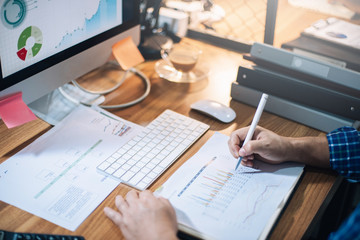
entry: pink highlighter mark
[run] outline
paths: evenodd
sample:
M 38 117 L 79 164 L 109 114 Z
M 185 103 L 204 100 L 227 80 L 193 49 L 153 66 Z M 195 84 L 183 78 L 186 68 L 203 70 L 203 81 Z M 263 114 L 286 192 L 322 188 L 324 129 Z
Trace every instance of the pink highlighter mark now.
M 23 93 L 20 92 L 13 94 L 0 99 L 0 116 L 8 128 L 12 128 L 23 124 L 36 119 L 38 118 L 35 115 L 30 109 L 24 102 L 22 99 L 22 94 Z

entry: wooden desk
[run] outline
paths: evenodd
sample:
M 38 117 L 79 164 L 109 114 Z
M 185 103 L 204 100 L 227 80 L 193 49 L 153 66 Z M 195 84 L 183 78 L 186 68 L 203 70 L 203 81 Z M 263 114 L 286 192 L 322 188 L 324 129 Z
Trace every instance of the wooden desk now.
M 169 176 L 173 173 L 209 139 L 212 134 L 216 131 L 229 135 L 235 129 L 249 125 L 256 109 L 230 99 L 230 83 L 236 79 L 238 64 L 246 64 L 240 54 L 188 39 L 183 39 L 204 49 L 200 60 L 207 64 L 211 71 L 208 78 L 194 84 L 178 84 L 172 83 L 158 77 L 154 70 L 155 61 L 146 62 L 137 67 L 150 78 L 152 86 L 150 95 L 142 102 L 132 107 L 111 111 L 116 115 L 141 125 L 145 126 L 167 108 L 204 122 L 211 126 L 210 130 L 198 141 L 153 184 L 150 189 L 154 190 L 167 180 Z M 131 188 L 121 183 L 90 216 L 85 220 L 75 232 L 71 232 L 56 225 L 8 204 L 0 201 L 0 229 L 12 231 L 27 232 L 82 235 L 87 239 L 121 239 L 121 232 L 103 213 L 103 207 L 108 206 L 114 207 L 114 199 L 117 194 L 124 196 Z M 271 239 L 300 239 L 303 235 L 335 182 L 336 176 L 331 172 L 311 168 L 307 168 L 296 190 L 271 234 Z M 2 122 L 0 126 L 0 162 L 3 162 L 52 127 L 39 119 L 22 126 L 8 130 Z M 238 113 L 235 122 L 228 124 L 218 122 L 196 112 L 190 111 L 190 103 L 205 98 L 210 98 L 231 106 Z M 316 136 L 324 134 L 318 131 L 286 119 L 264 112 L 259 124 L 279 134 L 293 137 L 308 136 Z M 140 80 L 136 79 L 126 80 L 122 87 L 108 97 L 110 102 L 126 101 L 141 93 L 142 87 Z

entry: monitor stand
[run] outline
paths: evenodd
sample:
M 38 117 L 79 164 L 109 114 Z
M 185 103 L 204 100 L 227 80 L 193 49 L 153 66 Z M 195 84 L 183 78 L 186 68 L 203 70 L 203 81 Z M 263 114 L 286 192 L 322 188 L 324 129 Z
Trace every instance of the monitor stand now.
M 88 106 L 99 106 L 106 109 L 123 108 L 136 104 L 146 98 L 150 92 L 151 84 L 147 76 L 139 70 L 135 68 L 131 68 L 127 71 L 122 70 L 116 61 L 110 61 L 102 66 L 86 74 L 81 77 L 82 80 L 88 80 L 91 82 L 99 78 L 110 82 L 111 87 L 105 90 L 90 90 L 83 87 L 75 80 L 60 87 L 52 92 L 29 104 L 30 109 L 40 118 L 52 125 L 56 125 L 61 121 L 79 105 L 82 104 Z M 113 105 L 102 105 L 105 101 L 105 95 L 115 90 L 121 86 L 124 81 L 133 76 L 135 76 L 141 79 L 145 87 L 144 93 L 136 99 L 129 102 Z M 95 81 L 94 85 L 97 86 Z M 114 70 L 116 73 L 114 76 Z
M 99 95 L 91 94 L 86 93 L 77 87 L 71 84 L 66 84 L 61 87 L 55 90 L 33 102 L 29 104 L 30 109 L 40 118 L 50 124 L 55 125 L 63 119 L 77 107 L 82 102 L 89 102 L 89 105 L 94 104 L 98 105 L 102 103 L 105 99 L 104 97 Z

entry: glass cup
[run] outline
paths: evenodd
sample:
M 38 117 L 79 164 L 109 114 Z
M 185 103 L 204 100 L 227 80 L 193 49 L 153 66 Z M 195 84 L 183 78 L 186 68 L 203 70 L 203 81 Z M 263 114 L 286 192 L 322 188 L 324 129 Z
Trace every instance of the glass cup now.
M 166 63 L 174 68 L 174 75 L 171 81 L 180 82 L 191 82 L 196 80 L 194 74 L 191 72 L 194 68 L 201 54 L 201 50 L 194 46 L 189 44 L 183 43 L 175 44 L 171 49 L 161 49 L 161 57 Z

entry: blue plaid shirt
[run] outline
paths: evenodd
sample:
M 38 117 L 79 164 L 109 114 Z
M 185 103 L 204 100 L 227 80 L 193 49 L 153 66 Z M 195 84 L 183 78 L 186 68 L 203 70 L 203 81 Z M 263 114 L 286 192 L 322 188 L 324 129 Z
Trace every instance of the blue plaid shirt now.
M 340 174 L 350 180 L 355 181 L 360 181 L 360 132 L 353 128 L 349 127 L 343 127 L 330 132 L 327 136 L 328 141 L 329 145 L 330 157 L 330 164 L 331 168 L 335 170 Z M 359 204 L 349 218 L 345 220 L 337 231 L 330 234 L 329 239 L 342 239 L 340 240 L 349 239 L 360 239 L 360 204 Z

